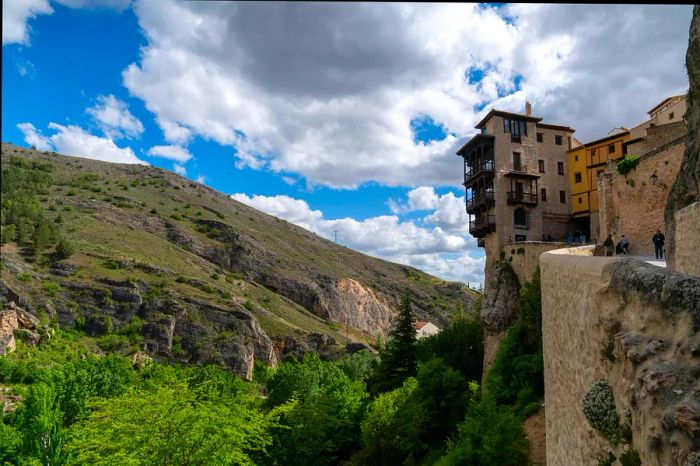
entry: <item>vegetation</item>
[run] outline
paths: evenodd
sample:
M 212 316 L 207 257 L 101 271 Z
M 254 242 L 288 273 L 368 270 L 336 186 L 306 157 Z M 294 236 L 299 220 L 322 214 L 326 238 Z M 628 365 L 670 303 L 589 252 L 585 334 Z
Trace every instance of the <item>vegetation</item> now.
M 639 162 L 639 156 L 635 155 L 627 155 L 617 163 L 617 169 L 618 173 L 623 174 L 623 175 L 627 173 L 631 170 L 636 167 Z

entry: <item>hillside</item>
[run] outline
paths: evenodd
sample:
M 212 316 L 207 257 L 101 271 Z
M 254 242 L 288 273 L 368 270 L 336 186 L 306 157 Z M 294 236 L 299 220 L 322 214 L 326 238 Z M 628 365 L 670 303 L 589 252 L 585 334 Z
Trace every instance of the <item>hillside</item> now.
M 3 183 L 6 169 L 42 180 L 37 186 L 38 213 L 55 225 L 76 249 L 68 259 L 59 260 L 52 246 L 37 254 L 26 239 L 19 245 L 12 239 L 2 246 L 1 300 L 14 301 L 32 313 L 53 320 L 62 327 L 83 329 L 88 335 L 100 338 L 102 348 L 127 354 L 139 348 L 158 357 L 196 363 L 214 362 L 226 365 L 241 375 L 250 376 L 254 359 L 272 364 L 287 355 L 314 351 L 330 356 L 344 351 L 343 346 L 352 342 L 372 344 L 389 330 L 402 292 L 412 296 L 416 317 L 444 326 L 454 312 L 469 310 L 478 294 L 462 284 L 446 282 L 416 269 L 370 257 L 324 239 L 304 229 L 241 204 L 226 195 L 162 169 L 148 166 L 115 164 L 30 150 L 2 143 Z

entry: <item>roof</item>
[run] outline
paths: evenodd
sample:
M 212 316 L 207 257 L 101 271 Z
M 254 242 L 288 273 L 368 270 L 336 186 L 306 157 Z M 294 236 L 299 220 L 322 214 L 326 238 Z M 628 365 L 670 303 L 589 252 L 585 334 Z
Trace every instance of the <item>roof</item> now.
M 540 128 L 558 130 L 569 132 L 573 133 L 575 130 L 569 127 L 565 126 L 549 124 L 541 123 L 537 123 L 536 127 Z
M 470 146 L 476 143 L 480 139 L 494 139 L 495 137 L 494 135 L 482 134 L 477 134 L 464 144 L 456 153 L 457 155 L 462 156 L 466 153 Z
M 669 97 L 665 99 L 661 102 L 648 111 L 647 114 L 651 115 L 653 113 L 660 107 L 664 105 L 668 102 L 676 99 L 683 98 L 685 99 L 686 95 L 687 94 L 679 94 L 681 95 L 677 95 Z
M 475 125 L 475 128 L 480 129 L 484 127 L 486 123 L 491 117 L 496 116 L 510 117 L 522 119 L 529 121 L 539 122 L 542 121 L 542 118 L 515 113 L 507 112 L 499 110 L 492 109 L 487 113 L 477 125 Z
M 629 135 L 629 131 L 625 131 L 625 132 L 618 133 L 601 138 L 597 140 L 592 141 L 585 143 L 586 148 L 587 147 L 598 144 L 603 143 L 610 140 L 617 139 L 618 139 L 625 136 L 625 135 Z
M 422 329 L 424 327 L 429 324 L 431 322 L 417 321 L 415 323 L 415 328 L 418 330 Z

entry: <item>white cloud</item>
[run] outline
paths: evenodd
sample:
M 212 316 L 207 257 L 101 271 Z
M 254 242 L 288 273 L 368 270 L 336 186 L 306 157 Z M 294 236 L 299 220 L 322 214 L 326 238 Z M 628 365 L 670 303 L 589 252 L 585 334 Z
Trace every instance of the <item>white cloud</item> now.
M 132 138 L 137 137 L 145 130 L 140 120 L 129 111 L 126 103 L 111 95 L 106 96 L 98 96 L 96 106 L 87 109 L 86 112 L 92 116 L 106 135 L 111 138 L 118 138 L 125 137 Z
M 47 0 L 3 0 L 2 5 L 2 44 L 18 43 L 19 44 L 29 45 L 30 43 L 28 20 L 40 14 L 52 14 L 53 10 Z
M 203 175 L 200 175 L 196 177 L 194 181 L 201 184 L 205 184 L 207 177 Z
M 186 176 L 187 172 L 185 167 L 179 164 L 175 163 L 173 166 L 173 170 L 178 174 L 182 176 Z
M 192 154 L 185 148 L 177 146 L 170 145 L 168 146 L 155 146 L 148 150 L 148 155 L 152 156 L 166 158 L 183 164 L 192 158 Z
M 128 147 L 124 148 L 118 147 L 112 139 L 96 136 L 89 133 L 77 126 L 70 125 L 66 126 L 51 122 L 48 127 L 58 132 L 48 137 L 51 143 L 55 148 L 57 152 L 67 155 L 83 157 L 103 161 L 115 163 L 134 164 L 148 164 L 137 158 L 132 149 Z
M 447 194 L 440 196 L 435 206 L 434 212 L 424 218 L 424 221 L 436 225 L 449 232 L 465 232 L 468 224 L 468 216 L 465 207 L 465 200 L 464 196 L 459 197 L 455 196 L 452 192 L 448 192 Z
M 388 260 L 418 267 L 428 272 L 450 280 L 469 281 L 473 283 L 483 280 L 484 259 L 471 256 L 477 249 L 474 240 L 456 229 L 454 234 L 437 225 L 429 226 L 420 226 L 411 221 L 402 221 L 396 215 L 371 217 L 360 221 L 352 218 L 326 219 L 321 211 L 311 209 L 306 201 L 283 195 L 273 196 L 247 195 L 238 193 L 230 196 L 234 199 L 270 214 L 287 220 L 312 231 L 330 240 L 334 239 L 337 232 L 339 242 L 359 251 Z
M 76 9 L 111 9 L 117 11 L 122 11 L 130 6 L 131 0 L 55 0 L 59 3 L 65 6 Z
M 33 124 L 26 122 L 17 125 L 17 127 L 24 135 L 24 141 L 31 146 L 35 146 L 38 151 L 47 151 L 54 150 L 51 141 L 40 133 Z
M 411 211 L 434 209 L 438 202 L 438 196 L 433 187 L 421 186 L 408 192 L 408 206 Z
M 173 2 L 136 2 L 135 10 L 148 40 L 139 60 L 123 71 L 124 85 L 154 113 L 169 142 L 182 144 L 195 135 L 237 148 L 238 166 L 299 174 L 309 183 L 351 188 L 372 180 L 391 185 L 460 185 L 462 168 L 454 152 L 474 131 L 473 126 L 490 107 L 521 111 L 526 99 L 533 101 L 535 113 L 550 122 L 578 128 L 577 137 L 584 140 L 604 135 L 612 126 L 632 125 L 642 119 L 646 110 L 665 97 L 688 88 L 683 67 L 691 6 L 601 5 L 511 5 L 502 9 L 516 20 L 511 25 L 492 8 L 482 8 L 475 4 L 261 3 Z M 447 139 L 423 144 L 414 142 L 410 121 L 425 114 L 448 130 Z M 480 85 L 468 85 L 464 71 L 476 66 L 486 70 Z M 522 90 L 516 90 L 513 81 L 516 75 L 522 76 Z M 483 111 L 474 112 L 475 104 L 491 103 Z

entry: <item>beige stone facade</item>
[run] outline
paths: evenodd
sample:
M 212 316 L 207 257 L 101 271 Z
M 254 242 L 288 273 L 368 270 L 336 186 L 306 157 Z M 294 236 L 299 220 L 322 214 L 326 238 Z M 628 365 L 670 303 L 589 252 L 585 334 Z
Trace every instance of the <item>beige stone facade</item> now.
M 666 235 L 664 224 L 664 211 L 668 196 L 679 171 L 686 145 L 685 126 L 683 122 L 650 128 L 646 139 L 634 145 L 643 149 L 651 147 L 657 148 L 642 155 L 637 166 L 625 175 L 618 174 L 614 166 L 610 166 L 605 174 L 599 178 L 600 208 L 599 212 L 600 224 L 599 236 L 601 240 L 611 233 L 617 243 L 623 234 L 631 241 L 630 252 L 636 255 L 654 255 L 654 249 L 651 239 L 658 228 Z M 656 179 L 652 181 L 652 175 L 656 175 Z
M 675 213 L 676 233 L 675 270 L 682 273 L 691 275 L 700 276 L 700 262 L 699 258 L 700 250 L 700 202 L 696 202 Z
M 648 129 L 654 127 L 682 121 L 687 111 L 686 94 L 668 97 L 658 104 L 648 112 L 649 119 L 631 129 L 630 132 L 630 140 L 644 137 Z
M 570 206 L 570 196 L 567 175 L 567 151 L 572 143 L 573 129 L 563 126 L 544 124 L 540 118 L 529 115 L 504 112 L 493 110 L 477 126 L 481 133 L 473 138 L 457 153 L 465 159 L 465 185 L 467 192 L 467 210 L 470 215 L 470 233 L 478 238 L 485 238 L 494 234 L 498 239 L 492 252 L 498 253 L 504 244 L 513 241 L 539 241 L 547 237 L 557 240 L 563 240 L 569 232 Z

